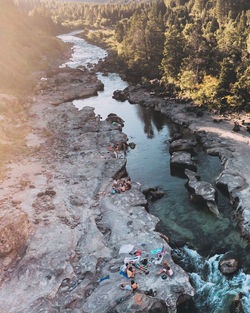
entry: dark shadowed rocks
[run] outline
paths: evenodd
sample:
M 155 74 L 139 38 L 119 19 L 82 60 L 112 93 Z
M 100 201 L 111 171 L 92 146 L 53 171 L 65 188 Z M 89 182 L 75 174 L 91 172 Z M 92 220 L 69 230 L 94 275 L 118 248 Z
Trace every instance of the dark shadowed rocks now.
M 234 126 L 232 130 L 235 132 L 239 132 L 241 130 L 241 126 L 236 122 L 234 122 Z
M 243 310 L 243 306 L 242 299 L 243 295 L 242 293 L 238 293 L 240 294 L 236 295 L 232 301 L 232 302 L 229 309 L 230 311 L 230 313 L 245 313 L 244 308 Z
M 113 98 L 119 101 L 123 102 L 127 100 L 128 94 L 126 91 L 127 90 L 116 90 L 115 92 L 114 90 L 113 97 Z
M 134 142 L 130 142 L 128 145 L 131 149 L 135 149 L 136 145 Z
M 124 120 L 116 115 L 117 114 L 111 113 L 110 113 L 106 119 L 106 121 L 111 122 L 109 123 L 114 123 L 118 124 L 122 127 L 124 127 Z
M 151 201 L 155 201 L 163 197 L 164 196 L 164 192 L 162 191 L 157 187 L 153 187 L 143 190 L 143 193 L 147 199 Z

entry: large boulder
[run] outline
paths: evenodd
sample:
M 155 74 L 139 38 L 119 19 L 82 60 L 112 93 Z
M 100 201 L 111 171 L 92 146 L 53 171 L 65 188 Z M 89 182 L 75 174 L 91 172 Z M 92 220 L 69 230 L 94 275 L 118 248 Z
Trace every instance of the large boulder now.
M 171 157 L 170 162 L 171 174 L 174 175 L 178 175 L 183 176 L 184 174 L 185 169 L 189 169 L 195 171 L 197 170 L 197 167 L 195 163 L 192 159 L 192 157 L 190 153 L 186 152 L 174 152 Z
M 232 130 L 235 132 L 239 132 L 241 128 L 241 126 L 236 122 L 234 122 L 234 126 Z
M 29 228 L 29 224 L 27 216 L 25 213 L 18 211 L 9 212 L 9 211 L 0 212 L 0 257 L 6 257 L 11 253 L 17 251 L 24 246 L 27 240 L 28 236 Z
M 171 143 L 174 141 L 181 139 L 183 135 L 180 133 L 175 133 L 169 140 L 170 144 Z
M 155 201 L 163 197 L 164 196 L 164 192 L 162 191 L 157 187 L 153 187 L 143 190 L 143 194 L 145 195 L 147 199 L 151 201 Z
M 229 197 L 230 196 L 231 196 L 233 192 L 245 187 L 246 186 L 246 182 L 244 178 L 237 173 L 238 172 L 228 170 L 224 170 L 219 176 L 216 181 L 216 184 L 219 189 L 225 194 Z
M 231 274 L 236 272 L 238 269 L 238 261 L 234 259 L 224 259 L 220 261 L 219 266 L 219 270 L 225 275 Z
M 194 172 L 187 169 L 186 168 L 185 173 L 185 174 L 188 179 L 187 185 L 186 185 L 191 194 L 190 197 L 191 201 L 205 206 L 213 213 L 218 216 L 220 214 L 216 203 L 217 193 L 214 187 L 209 183 L 204 181 L 200 181 L 198 175 Z
M 112 98 L 116 99 L 117 100 L 122 102 L 126 101 L 128 97 L 128 93 L 126 91 L 122 90 L 117 90 L 115 91 L 114 92 Z
M 124 120 L 118 116 L 114 113 L 110 113 L 106 119 L 106 121 L 110 122 L 111 123 L 116 123 L 120 125 L 122 126 L 120 127 L 124 127 Z
M 186 151 L 192 153 L 194 152 L 194 147 L 195 147 L 197 143 L 195 141 L 187 139 L 177 139 L 179 140 L 172 141 L 169 148 L 169 152 L 172 154 L 173 152 L 182 151 Z
M 243 295 L 240 291 L 240 293 L 236 295 L 232 301 L 232 302 L 229 309 L 230 311 L 230 313 L 243 313 L 245 312 L 243 306 L 242 301 L 242 297 Z

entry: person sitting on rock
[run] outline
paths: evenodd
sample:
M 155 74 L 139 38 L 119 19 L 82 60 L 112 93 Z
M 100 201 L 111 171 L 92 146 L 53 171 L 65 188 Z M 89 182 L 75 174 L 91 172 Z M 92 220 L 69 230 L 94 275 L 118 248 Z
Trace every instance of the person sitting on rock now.
M 130 178 L 127 178 L 125 182 L 125 186 L 126 190 L 132 189 L 131 188 L 131 183 Z
M 134 278 L 136 276 L 134 275 L 140 272 L 136 272 L 136 270 L 131 267 L 133 266 L 128 266 L 126 272 L 128 277 L 130 278 Z
M 165 259 L 164 263 L 164 267 L 161 269 L 160 270 L 160 271 L 155 274 L 157 275 L 161 275 L 159 274 L 166 273 L 170 278 L 173 274 L 173 271 L 171 269 L 167 261 Z
M 133 280 L 131 280 L 131 294 L 136 291 L 139 287 L 139 285 Z

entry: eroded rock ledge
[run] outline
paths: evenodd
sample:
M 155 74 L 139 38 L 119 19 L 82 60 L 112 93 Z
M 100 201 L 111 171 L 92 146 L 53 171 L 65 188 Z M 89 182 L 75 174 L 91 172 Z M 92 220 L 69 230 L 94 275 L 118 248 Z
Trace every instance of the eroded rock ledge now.
M 27 137 L 28 156 L 22 156 L 8 165 L 7 175 L 1 185 L 1 207 L 7 208 L 8 212 L 19 212 L 24 215 L 22 230 L 23 234 L 21 242 L 17 243 L 13 240 L 12 248 L 7 249 L 1 259 L 0 311 L 9 313 L 66 312 L 83 312 L 87 313 L 106 312 L 153 312 L 156 307 L 166 312 L 176 312 L 176 304 L 183 299 L 194 295 L 194 291 L 185 272 L 171 260 L 171 249 L 161 236 L 154 230 L 158 219 L 145 211 L 146 200 L 138 184 L 132 181 L 132 189 L 124 193 L 111 195 L 113 178 L 123 174 L 127 159 L 113 159 L 108 149 L 109 144 L 127 142 L 127 136 L 121 132 L 120 125 L 101 120 L 94 113 L 93 108 L 87 107 L 79 111 L 69 102 L 62 102 L 62 94 L 64 84 L 74 84 L 66 75 L 67 71 L 62 71 L 63 78 L 56 81 L 57 73 L 49 79 L 56 82 L 51 93 L 49 85 L 34 98 L 30 110 L 30 125 L 31 132 Z M 166 257 L 174 273 L 174 277 L 164 280 L 154 275 L 160 266 L 152 266 L 149 275 L 139 274 L 135 278 L 140 287 L 140 292 L 128 297 L 126 291 L 120 290 L 119 285 L 126 280 L 119 273 L 124 258 L 118 252 L 121 244 L 132 243 L 135 247 L 148 252 L 163 245 L 166 249 Z M 81 77 L 85 90 L 97 88 L 99 82 L 94 83 L 94 77 L 85 80 Z M 155 297 L 146 296 L 143 291 L 150 289 L 158 290 Z M 64 92 L 65 99 L 70 99 L 72 90 L 68 86 L 69 93 Z M 108 275 L 110 278 L 98 283 L 99 279 Z M 7 259 L 14 250 L 15 255 L 11 255 L 9 262 Z
M 146 107 L 155 109 L 161 112 L 167 116 L 175 123 L 183 127 L 188 127 L 196 136 L 197 140 L 201 143 L 208 154 L 218 156 L 224 166 L 224 170 L 221 174 L 217 181 L 217 186 L 223 190 L 228 196 L 235 211 L 235 215 L 238 220 L 242 235 L 250 242 L 250 157 L 250 135 L 247 126 L 249 117 L 234 116 L 228 117 L 210 113 L 203 111 L 199 108 L 194 106 L 190 103 L 186 103 L 179 101 L 157 97 L 154 92 L 150 92 L 140 85 L 127 87 L 123 92 L 116 92 L 115 97 L 119 99 L 120 93 L 124 97 L 131 103 L 138 103 Z M 241 124 L 240 131 L 236 133 L 233 130 L 235 123 Z M 179 139 L 178 135 L 175 139 Z

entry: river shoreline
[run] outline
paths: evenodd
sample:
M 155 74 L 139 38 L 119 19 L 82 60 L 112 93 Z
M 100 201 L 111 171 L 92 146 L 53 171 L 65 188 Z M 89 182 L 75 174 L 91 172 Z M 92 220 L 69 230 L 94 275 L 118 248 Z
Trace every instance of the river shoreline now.
M 130 85 L 125 91 L 122 96 L 122 101 L 127 100 L 132 104 L 137 103 L 147 108 L 153 109 L 164 114 L 174 123 L 181 127 L 188 128 L 197 138 L 208 154 L 219 157 L 224 168 L 224 170 L 218 175 L 217 186 L 229 199 L 234 211 L 234 215 L 238 222 L 241 234 L 250 244 L 250 202 L 249 198 L 250 190 L 250 134 L 249 130 L 250 124 L 250 116 L 246 113 L 235 114 L 235 113 L 221 114 L 215 111 L 213 112 L 202 109 L 196 106 L 191 102 L 186 103 L 180 99 L 174 99 L 157 96 L 157 92 L 151 92 L 139 84 L 136 86 Z M 105 74 L 111 71 L 117 73 L 127 80 L 124 70 L 117 64 L 112 62 L 112 50 L 108 48 L 106 44 L 98 44 L 90 39 L 81 32 L 80 37 L 85 39 L 89 43 L 94 44 L 108 51 L 108 56 L 102 61 L 94 67 L 94 71 L 99 71 Z M 237 131 L 233 131 L 235 123 L 240 126 Z M 119 96 L 115 99 L 119 100 Z
M 203 111 L 189 103 L 182 103 L 175 100 L 169 100 L 153 95 L 139 84 L 137 87 L 131 86 L 125 89 L 122 93 L 125 98 L 131 103 L 139 103 L 144 107 L 153 109 L 164 114 L 173 122 L 181 127 L 190 129 L 204 148 L 207 153 L 211 155 L 219 156 L 224 169 L 218 178 L 217 184 L 228 197 L 235 211 L 235 215 L 239 222 L 239 226 L 243 237 L 250 241 L 250 205 L 249 201 L 250 185 L 250 163 L 249 159 L 250 151 L 250 135 L 246 127 L 242 124 L 249 124 L 249 116 L 245 114 L 230 117 Z M 233 129 L 235 121 L 241 126 L 240 132 L 234 132 Z
M 112 309 L 118 312 L 132 312 L 136 306 L 138 310 L 158 308 L 165 312 L 176 312 L 176 305 L 194 295 L 194 291 L 185 272 L 172 261 L 170 248 L 165 240 L 154 229 L 159 219 L 145 212 L 146 200 L 137 183 L 132 182 L 132 189 L 122 194 L 111 195 L 113 179 L 124 174 L 126 159 L 114 159 L 109 152 L 108 145 L 127 142 L 127 136 L 121 132 L 121 127 L 95 116 L 93 108 L 87 107 L 80 111 L 74 108 L 70 100 L 82 96 L 83 90 L 86 97 L 96 94 L 102 87 L 95 74 L 85 70 L 64 68 L 51 70 L 38 85 L 37 93 L 27 107 L 28 115 L 27 126 L 30 130 L 26 137 L 27 156 L 21 154 L 7 164 L 5 177 L 0 191 L 1 199 L 1 236 L 5 239 L 1 252 L 1 291 L 0 304 L 1 312 L 37 312 L 42 309 L 57 312 L 63 310 L 93 312 L 108 312 Z M 127 280 L 119 274 L 124 256 L 118 253 L 120 246 L 130 242 L 146 256 L 151 250 L 164 246 L 166 251 L 165 255 L 175 275 L 165 280 L 156 277 L 155 273 L 161 267 L 152 265 L 149 275 L 139 274 L 136 279 L 141 291 L 128 298 L 125 291 L 120 290 L 119 285 Z M 145 296 L 144 290 L 157 289 L 157 297 Z M 6 104 L 11 106 L 13 98 L 4 97 Z M 109 280 L 99 280 L 108 275 Z

